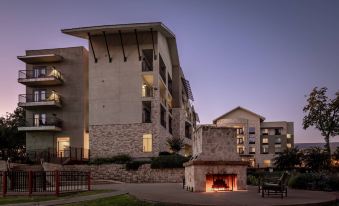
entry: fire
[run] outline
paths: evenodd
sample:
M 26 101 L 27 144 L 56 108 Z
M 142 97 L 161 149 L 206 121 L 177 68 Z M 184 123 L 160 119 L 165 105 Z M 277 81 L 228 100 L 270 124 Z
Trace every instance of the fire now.
M 236 191 L 237 189 L 237 179 L 235 174 L 215 174 L 213 175 L 206 175 L 206 192 L 211 192 L 230 191 Z

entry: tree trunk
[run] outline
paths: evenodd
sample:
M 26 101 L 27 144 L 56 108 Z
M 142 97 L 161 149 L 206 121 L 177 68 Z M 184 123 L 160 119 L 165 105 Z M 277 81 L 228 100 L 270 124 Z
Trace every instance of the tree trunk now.
M 325 136 L 325 149 L 327 150 L 329 157 L 331 156 L 331 152 L 330 145 L 329 136 Z

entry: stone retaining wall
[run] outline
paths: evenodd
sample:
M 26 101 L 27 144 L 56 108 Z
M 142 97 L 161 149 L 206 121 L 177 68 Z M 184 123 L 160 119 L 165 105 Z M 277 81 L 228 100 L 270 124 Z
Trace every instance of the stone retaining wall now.
M 138 170 L 134 171 L 129 171 L 125 169 L 125 165 L 119 164 L 114 164 L 92 165 L 65 165 L 63 166 L 55 164 L 48 163 L 44 163 L 43 167 L 45 171 L 64 170 L 69 171 L 73 170 L 84 171 L 90 171 L 93 179 L 96 180 L 112 180 L 130 183 L 180 183 L 183 181 L 184 173 L 184 168 L 166 169 L 151 169 L 149 164 L 145 164 L 140 166 Z

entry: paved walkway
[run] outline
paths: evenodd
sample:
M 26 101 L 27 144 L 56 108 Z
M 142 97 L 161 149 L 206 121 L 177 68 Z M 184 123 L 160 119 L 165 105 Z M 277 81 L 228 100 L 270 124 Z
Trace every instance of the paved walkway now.
M 160 183 L 158 184 L 118 184 L 96 185 L 93 187 L 96 189 L 112 189 L 128 193 L 142 200 L 158 202 L 175 203 L 194 205 L 221 205 L 226 206 L 230 205 L 234 206 L 257 205 L 263 206 L 276 205 L 308 205 L 314 203 L 333 201 L 336 199 L 336 193 L 323 192 L 317 191 L 296 190 L 290 189 L 288 191 L 288 197 L 282 199 L 278 196 L 274 197 L 268 197 L 262 198 L 260 194 L 257 191 L 257 187 L 249 186 L 247 191 L 223 192 L 201 193 L 188 192 L 182 189 L 182 184 L 174 183 Z
M 120 191 L 113 191 L 115 192 L 111 192 L 96 194 L 94 195 L 82 196 L 71 198 L 60 199 L 47 201 L 38 202 L 34 202 L 17 204 L 8 204 L 4 206 L 38 206 L 36 205 L 43 206 L 48 206 L 61 205 L 80 202 L 93 200 L 103 198 L 115 196 L 119 195 L 126 194 L 126 192 Z

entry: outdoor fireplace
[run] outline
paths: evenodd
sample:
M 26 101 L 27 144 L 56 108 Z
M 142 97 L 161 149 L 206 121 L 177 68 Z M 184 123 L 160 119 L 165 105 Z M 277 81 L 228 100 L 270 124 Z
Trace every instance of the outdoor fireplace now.
M 232 191 L 243 190 L 247 189 L 246 180 L 246 173 L 248 162 L 242 161 L 236 151 L 236 138 L 235 129 L 231 128 L 211 126 L 212 125 L 204 125 L 197 128 L 193 138 L 193 155 L 190 161 L 184 164 L 185 168 L 185 188 L 190 191 L 199 192 L 211 192 Z
M 211 175 L 206 175 L 206 190 L 207 192 L 211 191 L 215 192 L 220 191 L 232 191 L 237 190 L 236 183 L 236 174 L 213 174 Z

